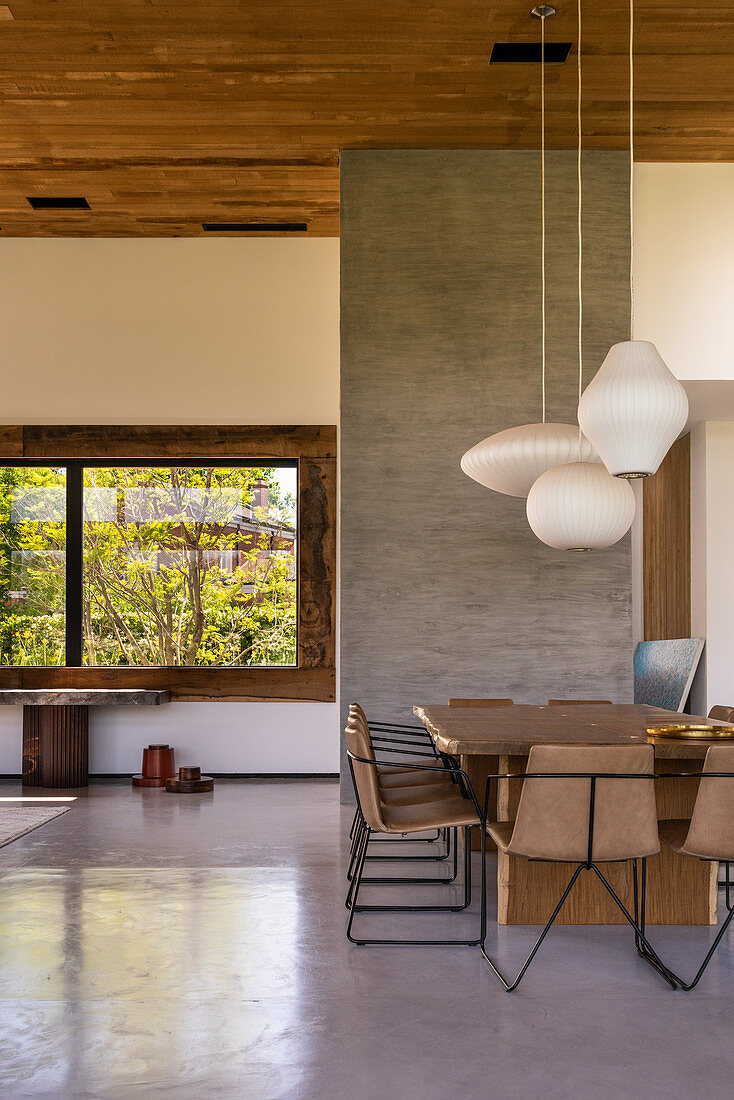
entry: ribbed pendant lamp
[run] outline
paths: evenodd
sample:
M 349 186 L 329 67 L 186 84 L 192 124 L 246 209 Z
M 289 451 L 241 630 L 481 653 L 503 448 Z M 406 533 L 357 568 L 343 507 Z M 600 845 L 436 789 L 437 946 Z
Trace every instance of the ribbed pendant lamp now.
M 593 444 L 610 473 L 619 478 L 645 477 L 656 472 L 667 452 L 685 425 L 688 415 L 688 399 L 683 387 L 670 371 L 652 342 L 631 339 L 612 346 L 599 370 L 580 399 L 578 413 L 579 424 Z M 634 335 L 634 71 L 633 56 L 634 34 L 634 6 L 630 0 L 629 48 L 630 104 L 630 292 L 631 311 L 630 336 Z

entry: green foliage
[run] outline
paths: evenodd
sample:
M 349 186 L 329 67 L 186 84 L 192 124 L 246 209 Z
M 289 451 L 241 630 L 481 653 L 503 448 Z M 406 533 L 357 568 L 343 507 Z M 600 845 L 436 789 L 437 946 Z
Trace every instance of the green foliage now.
M 296 591 L 294 546 L 295 500 L 282 492 L 273 468 L 124 468 L 85 469 L 84 578 L 84 663 L 95 665 L 255 665 L 296 663 Z M 65 525 L 63 515 L 64 470 L 32 467 L 0 470 L 0 609 L 0 664 L 64 664 Z M 253 484 L 260 479 L 268 484 L 269 509 L 250 508 Z

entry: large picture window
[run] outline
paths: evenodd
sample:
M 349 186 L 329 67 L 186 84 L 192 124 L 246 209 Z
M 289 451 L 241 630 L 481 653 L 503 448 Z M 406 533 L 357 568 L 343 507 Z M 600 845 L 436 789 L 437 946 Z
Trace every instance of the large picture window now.
M 297 470 L 293 467 L 83 467 L 77 464 L 63 468 L 4 467 L 0 484 L 0 512 L 4 517 L 2 537 L 3 571 L 1 663 L 8 665 L 60 665 L 147 666 L 214 665 L 235 666 L 296 665 L 297 628 Z M 76 524 L 81 526 L 83 561 L 67 561 L 66 539 Z
M 88 428 L 80 446 L 77 429 L 42 428 L 0 429 L 0 452 L 6 456 L 16 446 L 13 431 L 25 438 L 17 460 L 0 458 L 0 667 L 0 683 L 5 686 L 129 686 L 167 686 L 180 698 L 332 698 L 334 673 L 334 479 L 333 429 Z M 144 434 L 151 458 L 133 458 Z M 66 433 L 72 458 L 57 458 Z M 231 455 L 225 461 L 220 433 L 227 432 Z M 177 462 L 165 461 L 177 441 Z M 216 463 L 202 456 L 219 452 Z

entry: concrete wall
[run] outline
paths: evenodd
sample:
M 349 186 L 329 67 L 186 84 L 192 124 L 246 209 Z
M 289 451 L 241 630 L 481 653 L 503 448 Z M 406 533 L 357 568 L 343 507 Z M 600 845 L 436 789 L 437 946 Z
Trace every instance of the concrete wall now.
M 6 423 L 337 423 L 338 417 L 338 240 L 171 239 L 151 240 L 5 239 L 0 242 L 0 308 L 3 336 L 1 420 Z M 177 747 L 179 759 L 222 772 L 334 772 L 338 766 L 338 727 L 336 703 L 181 703 L 162 708 L 96 708 L 92 713 L 90 762 L 93 773 L 139 771 L 143 744 L 166 740 Z M 0 773 L 18 773 L 21 765 L 20 708 L 2 707 L 0 711 Z
M 540 253 L 537 154 L 524 152 L 419 152 L 345 151 L 342 156 L 341 317 L 342 454 L 341 701 L 360 700 L 369 714 L 405 718 L 412 703 L 445 702 L 449 695 L 512 696 L 519 702 L 541 703 L 553 694 L 631 699 L 630 538 L 607 551 L 579 556 L 554 551 L 538 542 L 526 523 L 524 500 L 493 494 L 466 477 L 458 467 L 463 450 L 494 431 L 540 418 Z M 603 152 L 585 157 L 585 346 L 590 378 L 609 346 L 628 332 L 628 202 L 626 157 Z M 551 153 L 548 158 L 548 418 L 574 421 L 576 401 L 576 236 L 575 161 L 572 153 Z

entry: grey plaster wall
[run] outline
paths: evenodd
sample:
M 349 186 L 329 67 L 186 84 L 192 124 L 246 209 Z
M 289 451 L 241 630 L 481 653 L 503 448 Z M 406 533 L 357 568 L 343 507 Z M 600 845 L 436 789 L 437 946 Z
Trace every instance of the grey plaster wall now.
M 632 700 L 630 538 L 608 550 L 579 556 L 555 551 L 539 543 L 527 526 L 524 500 L 492 493 L 466 477 L 458 467 L 462 453 L 481 438 L 510 426 L 540 420 L 540 248 L 538 152 L 519 151 L 345 151 L 341 159 L 341 703 L 359 700 L 369 715 L 405 720 L 413 703 L 445 702 L 449 695 L 510 696 L 517 702 L 542 703 L 554 694 Z M 626 337 L 629 322 L 628 161 L 624 154 L 603 152 L 584 156 L 585 248 L 584 297 L 586 380 L 594 373 L 611 343 Z M 576 172 L 573 152 L 548 154 L 548 419 L 575 422 L 577 371 Z

